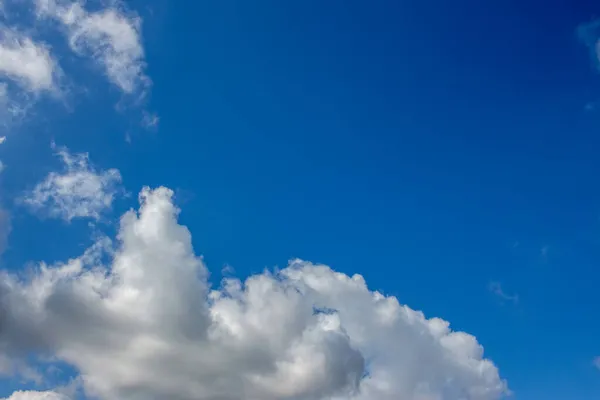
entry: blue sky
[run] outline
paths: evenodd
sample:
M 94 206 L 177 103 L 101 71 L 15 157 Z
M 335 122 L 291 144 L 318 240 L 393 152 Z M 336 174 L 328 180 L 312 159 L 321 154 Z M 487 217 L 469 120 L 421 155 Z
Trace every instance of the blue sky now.
M 202 256 L 217 287 L 223 266 L 231 266 L 239 278 L 262 275 L 264 268 L 285 267 L 295 257 L 325 265 L 350 276 L 359 272 L 370 287 L 414 309 L 450 322 L 452 329 L 474 335 L 517 399 L 594 399 L 600 397 L 600 369 L 593 365 L 600 352 L 600 300 L 597 295 L 600 255 L 600 191 L 596 182 L 600 167 L 596 149 L 600 130 L 600 75 L 595 46 L 600 33 L 592 23 L 600 14 L 600 4 L 593 2 L 542 1 L 367 2 L 334 0 L 326 2 L 228 1 L 176 2 L 154 1 L 87 3 L 80 22 L 66 23 L 58 8 L 41 15 L 37 7 L 5 3 L 2 44 L 9 47 L 8 28 L 37 43 L 44 45 L 55 64 L 54 76 L 25 75 L 0 61 L 1 82 L 7 82 L 9 102 L 28 106 L 22 116 L 3 112 L 0 189 L 7 241 L 0 266 L 13 275 L 44 260 L 49 266 L 78 256 L 105 234 L 118 243 L 119 217 L 130 208 L 138 208 L 137 194 L 143 186 L 172 188 L 181 224 L 189 228 L 195 253 Z M 71 362 L 54 349 L 45 349 L 61 359 L 62 379 L 45 376 L 38 386 L 13 374 L 0 381 L 0 398 L 18 389 L 48 390 L 93 369 L 86 363 Z M 138 35 L 141 54 L 134 43 L 111 55 L 111 46 L 125 37 L 122 30 L 114 38 L 84 18 L 117 9 Z M 443 399 L 460 399 L 470 383 L 464 387 L 439 390 Z M 53 176 L 78 177 L 80 186 L 51 182 Z M 85 169 L 65 163 L 60 153 L 84 162 Z M 110 56 L 120 57 L 117 70 L 110 70 Z M 0 345 L 11 347 L 0 328 Z M 413 400 L 418 394 L 397 394 Z M 92 181 L 90 192 L 80 188 Z

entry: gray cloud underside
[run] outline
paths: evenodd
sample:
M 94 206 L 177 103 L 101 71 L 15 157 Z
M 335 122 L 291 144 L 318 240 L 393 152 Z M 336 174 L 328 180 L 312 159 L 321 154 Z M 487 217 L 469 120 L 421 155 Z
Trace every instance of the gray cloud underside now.
M 219 289 L 211 290 L 207 281 L 208 270 L 192 248 L 190 231 L 177 223 L 178 209 L 173 205 L 171 190 L 160 188 L 155 190 L 145 189 L 140 194 L 140 209 L 123 215 L 117 240 L 101 239 L 78 258 L 51 267 L 42 263 L 36 273 L 23 280 L 5 273 L 0 277 L 0 350 L 16 361 L 26 354 L 50 355 L 77 368 L 84 391 L 101 399 L 150 400 L 280 400 L 284 399 L 377 400 L 499 399 L 508 391 L 493 362 L 483 358 L 483 349 L 472 335 L 451 331 L 446 320 L 425 318 L 423 314 L 399 303 L 395 298 L 370 291 L 361 275 L 348 276 L 324 266 L 296 260 L 280 272 L 257 274 L 243 281 L 228 278 Z M 16 392 L 10 399 L 64 399 L 54 392 Z

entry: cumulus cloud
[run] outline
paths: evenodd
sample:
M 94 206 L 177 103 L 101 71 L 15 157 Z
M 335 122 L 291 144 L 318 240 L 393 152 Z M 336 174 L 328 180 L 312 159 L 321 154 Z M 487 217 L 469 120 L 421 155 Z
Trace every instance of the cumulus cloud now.
M 13 393 L 10 397 L 1 400 L 69 400 L 69 398 L 64 395 L 51 391 L 18 391 Z
M 118 2 L 110 2 L 111 6 L 92 12 L 85 10 L 84 1 L 36 0 L 37 13 L 40 18 L 48 17 L 54 19 L 63 25 L 68 38 L 71 49 L 81 55 L 91 57 L 97 64 L 101 66 L 109 80 L 126 94 L 143 94 L 151 83 L 144 71 L 146 67 L 145 56 L 141 40 L 141 19 L 136 15 L 125 11 L 124 7 Z
M 30 192 L 23 199 L 23 203 L 37 212 L 41 212 L 55 218 L 61 218 L 67 221 L 77 218 L 90 218 L 99 220 L 104 212 L 110 208 L 116 196 L 120 191 L 121 176 L 118 170 L 114 169 L 103 171 L 97 171 L 90 163 L 88 153 L 72 154 L 65 148 L 59 148 L 57 152 L 64 165 L 64 170 L 60 172 L 52 172 Z
M 286 269 L 251 276 L 244 281 L 227 278 L 219 288 L 211 289 L 203 260 L 195 254 L 189 230 L 177 222 L 179 211 L 173 203 L 173 192 L 167 188 L 142 189 L 139 209 L 127 212 L 121 219 L 117 240 L 101 239 L 79 258 L 54 266 L 43 264 L 27 278 L 0 274 L 0 352 L 15 358 L 34 353 L 48 354 L 75 367 L 86 395 L 102 399 L 147 400 L 169 399 L 178 400 L 417 400 L 450 399 L 495 400 L 508 391 L 494 364 L 483 357 L 483 347 L 468 333 L 451 331 L 448 322 L 437 318 L 427 319 L 423 314 L 399 303 L 396 298 L 370 291 L 361 275 L 348 276 L 321 265 L 294 259 Z

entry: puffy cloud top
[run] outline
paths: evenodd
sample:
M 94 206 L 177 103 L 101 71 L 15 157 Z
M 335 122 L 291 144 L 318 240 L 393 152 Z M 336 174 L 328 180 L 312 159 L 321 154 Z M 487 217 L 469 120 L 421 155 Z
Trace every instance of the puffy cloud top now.
M 39 392 L 41 391 L 19 391 L 14 393 L 8 398 L 5 400 L 70 400 L 67 396 L 51 391 Z
M 176 221 L 179 211 L 173 202 L 171 189 L 144 189 L 140 194 L 140 210 L 128 212 L 122 217 L 116 243 L 104 237 L 80 257 L 54 266 L 41 265 L 35 274 L 25 281 L 5 273 L 0 280 L 0 350 L 16 360 L 32 352 L 50 355 L 77 368 L 85 393 L 102 399 L 247 400 L 318 399 L 341 400 L 421 400 L 448 399 L 495 400 L 507 393 L 507 388 L 493 363 L 483 357 L 483 348 L 471 334 L 451 331 L 446 320 L 425 318 L 423 314 L 377 292 L 370 291 L 361 275 L 348 276 L 323 265 L 296 260 L 279 272 L 265 272 L 243 280 L 225 279 L 219 288 L 210 289 L 206 266 L 193 250 L 190 231 Z M 18 392 L 9 399 L 63 399 L 53 392 Z

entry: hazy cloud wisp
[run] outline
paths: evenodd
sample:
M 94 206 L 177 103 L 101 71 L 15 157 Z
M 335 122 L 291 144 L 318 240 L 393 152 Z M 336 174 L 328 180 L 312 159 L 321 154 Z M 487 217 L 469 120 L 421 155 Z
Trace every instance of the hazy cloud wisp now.
M 72 154 L 65 148 L 59 148 L 57 152 L 63 163 L 64 168 L 62 172 L 52 172 L 30 192 L 23 197 L 23 203 L 35 211 L 56 218 L 61 218 L 67 221 L 77 218 L 88 218 L 99 220 L 104 212 L 110 208 L 116 196 L 120 191 L 121 176 L 118 170 L 114 169 L 103 171 L 98 171 L 90 163 L 88 153 Z
M 141 40 L 141 18 L 134 14 L 126 11 L 123 5 L 119 2 L 112 2 L 110 6 L 94 12 L 88 12 L 83 1 L 74 1 L 37 0 L 36 5 L 39 18 L 53 18 L 63 25 L 72 50 L 81 55 L 91 57 L 104 71 L 109 80 L 125 94 L 143 96 L 151 84 L 151 80 L 145 73 L 146 64 L 144 50 Z

